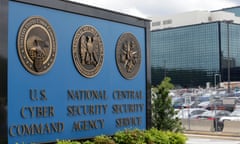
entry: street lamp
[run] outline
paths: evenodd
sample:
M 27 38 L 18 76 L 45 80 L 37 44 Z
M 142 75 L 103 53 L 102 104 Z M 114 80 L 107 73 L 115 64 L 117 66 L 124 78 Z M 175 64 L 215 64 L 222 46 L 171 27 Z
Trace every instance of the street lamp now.
M 164 60 L 164 78 L 166 78 L 166 60 Z
M 225 21 L 227 25 L 227 66 L 228 72 L 227 70 L 228 75 L 227 73 L 228 83 L 228 88 L 227 86 L 228 90 L 228 95 L 230 92 L 230 46 L 229 41 L 230 43 L 229 36 L 229 24 L 233 23 L 233 20 L 227 20 L 229 21 Z
M 215 74 L 214 77 L 214 86 L 216 90 L 217 81 L 217 77 L 219 77 L 219 83 L 221 83 L 221 74 Z

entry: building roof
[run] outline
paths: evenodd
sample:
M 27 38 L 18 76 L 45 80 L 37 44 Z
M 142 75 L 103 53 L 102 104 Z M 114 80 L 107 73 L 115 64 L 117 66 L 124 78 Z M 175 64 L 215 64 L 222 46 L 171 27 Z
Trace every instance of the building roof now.
M 224 8 L 218 10 L 214 10 L 211 12 L 220 11 L 224 11 L 237 8 L 240 8 L 240 6 L 236 6 L 232 7 Z
M 199 24 L 204 23 L 208 23 L 218 21 L 232 21 L 232 23 L 235 23 L 240 24 L 240 17 L 236 16 L 235 14 L 231 12 L 221 11 L 216 11 L 212 12 L 206 11 L 193 11 L 189 12 L 181 13 L 179 14 L 170 16 L 162 17 L 152 17 L 151 28 L 151 30 L 155 30 L 162 29 L 171 28 L 189 25 Z

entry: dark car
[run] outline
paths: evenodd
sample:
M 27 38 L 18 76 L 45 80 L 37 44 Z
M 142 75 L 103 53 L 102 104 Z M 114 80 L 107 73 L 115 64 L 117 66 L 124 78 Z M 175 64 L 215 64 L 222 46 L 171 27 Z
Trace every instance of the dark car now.
M 214 99 L 216 100 L 212 100 L 205 108 L 209 110 L 226 110 L 224 104 L 223 105 L 223 100 L 219 99 Z
M 235 108 L 237 103 L 239 102 L 239 97 L 227 97 L 223 98 L 223 105 L 225 106 L 225 110 L 227 110 L 231 112 L 234 111 Z
M 172 104 L 175 109 L 181 109 L 183 104 L 184 104 L 184 98 L 182 97 L 175 97 L 177 98 L 173 98 L 172 101 L 173 104 Z

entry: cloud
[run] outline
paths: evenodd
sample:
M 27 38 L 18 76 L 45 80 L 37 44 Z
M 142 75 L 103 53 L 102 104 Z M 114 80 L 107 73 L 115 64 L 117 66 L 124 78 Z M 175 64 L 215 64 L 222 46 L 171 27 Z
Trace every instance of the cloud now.
M 140 17 L 146 18 L 147 17 L 146 14 L 142 13 L 142 12 L 139 8 L 135 7 L 138 6 L 138 1 L 136 0 L 126 1 L 128 0 L 110 0 L 112 1 L 106 0 L 70 0 L 73 1 L 85 4 L 102 8 L 110 10 L 119 12 L 130 15 Z
M 189 11 L 198 10 L 208 10 L 208 11 L 221 9 L 224 8 L 240 5 L 240 1 L 238 0 L 183 0 L 185 1 L 179 0 L 127 0 L 73 0 L 81 3 L 88 4 L 94 6 L 119 12 L 125 13 L 131 15 L 143 17 L 159 16 L 163 16 L 175 14 Z
M 221 9 L 223 8 L 236 6 L 240 3 L 238 0 L 238 3 L 233 1 L 227 0 L 184 0 L 184 2 L 179 0 L 149 0 L 148 2 L 143 5 L 140 4 L 136 7 L 138 8 L 142 11 L 141 12 L 147 14 L 145 15 L 154 16 L 163 16 L 175 14 L 189 11 L 200 10 L 208 10 L 208 11 Z M 144 0 L 139 0 L 142 1 Z
M 140 11 L 140 10 L 135 7 L 131 8 L 129 8 L 123 11 L 124 13 L 134 16 L 143 18 L 147 18 L 148 16 Z

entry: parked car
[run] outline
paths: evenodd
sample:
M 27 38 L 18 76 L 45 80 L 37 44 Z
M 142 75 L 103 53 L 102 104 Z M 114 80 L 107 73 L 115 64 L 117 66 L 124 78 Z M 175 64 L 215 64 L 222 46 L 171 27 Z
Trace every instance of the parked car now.
M 199 103 L 203 102 L 210 101 L 211 96 L 209 95 L 205 95 L 197 97 L 196 101 L 200 102 Z
M 209 110 L 225 110 L 225 107 L 223 103 L 222 99 L 215 99 L 211 101 L 205 108 Z
M 193 108 L 195 105 L 195 101 L 189 101 L 191 102 L 187 103 L 186 102 L 182 104 L 182 108 Z
M 239 98 L 237 97 L 227 97 L 223 98 L 223 104 L 225 108 L 225 110 L 227 110 L 233 112 L 235 108 L 237 103 L 239 102 Z
M 240 121 L 240 110 L 236 110 L 234 111 L 228 116 L 224 116 L 219 119 L 220 122 L 229 121 Z
M 175 97 L 173 98 L 172 99 L 172 103 L 174 104 L 172 104 L 175 109 L 181 109 L 183 104 L 184 104 L 185 99 L 182 97 Z
M 239 102 L 235 104 L 234 112 L 236 110 L 240 110 L 240 103 Z
M 222 131 L 223 129 L 223 123 L 219 121 L 220 118 L 224 116 L 229 116 L 231 113 L 229 111 L 223 110 L 210 110 L 212 111 L 208 111 L 203 113 L 196 118 L 201 119 L 205 119 L 214 121 L 213 122 L 214 130 L 217 131 Z
M 206 108 L 210 105 L 210 101 L 204 101 L 200 103 L 196 106 L 199 108 L 203 108 L 208 109 Z
M 218 119 L 223 116 L 229 116 L 231 113 L 229 111 L 223 110 L 210 110 L 212 111 L 207 111 L 203 113 L 196 118 L 200 119 L 204 119 L 213 120 Z
M 198 108 L 187 108 L 179 110 L 178 114 L 175 116 L 178 117 L 180 119 L 195 118 L 202 114 L 203 113 L 207 111 L 206 109 Z

